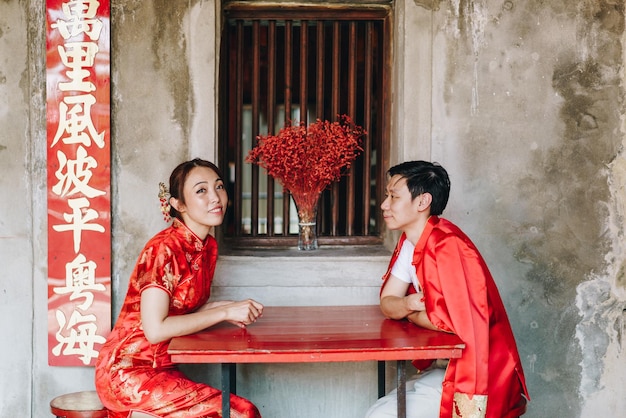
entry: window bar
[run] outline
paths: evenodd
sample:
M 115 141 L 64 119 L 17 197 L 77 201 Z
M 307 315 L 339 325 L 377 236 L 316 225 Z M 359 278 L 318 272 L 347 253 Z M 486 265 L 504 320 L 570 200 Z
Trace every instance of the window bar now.
M 363 178 L 363 204 L 362 235 L 369 235 L 370 204 L 371 194 L 370 186 L 371 178 L 371 165 L 370 134 L 372 127 L 371 105 L 372 101 L 372 69 L 373 63 L 372 36 L 373 26 L 369 20 L 366 24 L 364 71 L 364 98 L 363 102 L 364 108 L 364 128 L 367 133 L 363 138 L 363 169 L 364 173 Z
M 315 96 L 316 104 L 316 119 L 325 120 L 324 107 L 324 84 L 325 58 L 325 30 L 326 26 L 324 21 L 317 21 L 316 28 L 316 92 Z M 320 235 L 323 231 L 326 215 L 324 210 L 318 210 L 318 235 Z M 318 204 L 320 209 L 325 207 L 325 201 L 327 197 L 327 193 L 322 192 Z
M 254 146 L 254 139 L 259 131 L 259 109 L 260 87 L 260 24 L 259 20 L 254 20 L 252 24 L 252 54 L 253 58 L 252 67 L 252 98 L 251 96 L 252 107 L 251 133 L 252 146 Z M 251 236 L 258 236 L 259 230 L 259 166 L 256 164 L 251 164 Z
M 332 63 L 332 80 L 331 121 L 335 120 L 339 113 L 340 105 L 340 60 L 341 54 L 340 50 L 341 42 L 340 44 L 341 29 L 339 21 L 333 21 L 333 37 L 332 42 L 333 46 Z M 332 196 L 331 200 L 332 204 L 331 215 L 331 236 L 338 236 L 339 203 L 339 191 L 338 184 L 336 181 L 332 186 Z
M 242 205 L 242 170 L 243 164 L 241 164 L 243 151 L 242 150 L 242 120 L 243 98 L 243 40 L 244 26 L 242 20 L 237 20 L 236 25 L 236 46 L 235 73 L 235 101 L 234 108 L 235 118 L 235 162 L 235 197 L 234 201 L 235 223 L 235 231 L 237 235 L 241 235 L 243 210 Z
M 325 26 L 323 21 L 317 21 L 317 51 L 316 55 L 317 69 L 316 88 L 317 86 L 316 97 L 316 117 L 324 121 L 324 73 L 325 59 L 324 36 Z
M 268 58 L 267 67 L 267 118 L 268 134 L 274 134 L 274 125 L 276 98 L 275 94 L 276 82 L 276 21 L 268 21 L 267 60 Z M 275 222 L 274 223 L 275 211 L 275 183 L 273 177 L 267 175 L 267 236 L 274 236 Z M 283 221 L 283 231 L 285 228 L 285 224 Z
M 356 34 L 356 22 L 350 22 L 349 27 L 348 77 L 348 113 L 356 124 Z M 353 163 L 348 172 L 347 182 L 346 223 L 346 235 L 350 236 L 354 235 L 355 197 L 355 168 Z
M 292 74 L 293 32 L 293 22 L 290 20 L 285 20 L 285 27 L 284 76 L 284 90 L 285 122 L 290 121 L 291 117 L 292 93 Z M 283 222 L 284 226 L 283 231 L 283 235 L 289 235 L 289 230 L 290 218 L 289 214 L 290 202 L 290 193 L 283 189 Z
M 300 36 L 300 121 L 307 125 L 308 123 L 307 107 L 308 97 L 307 69 L 308 57 L 308 50 L 307 46 L 308 42 L 308 22 L 304 20 L 301 21 Z

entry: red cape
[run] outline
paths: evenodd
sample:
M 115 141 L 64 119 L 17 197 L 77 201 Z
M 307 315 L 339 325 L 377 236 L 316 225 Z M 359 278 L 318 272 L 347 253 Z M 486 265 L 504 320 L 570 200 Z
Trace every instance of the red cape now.
M 490 418 L 517 417 L 525 410 L 526 399 L 530 399 L 526 386 L 525 379 L 514 336 L 502 301 L 495 283 L 479 251 L 467 236 L 454 224 L 436 216 L 431 216 L 415 248 L 413 259 L 418 279 L 425 296 L 426 311 L 430 321 L 442 331 L 456 333 L 466 345 L 461 358 L 451 359 L 444 378 L 440 418 L 461 417 L 478 412 L 479 416 Z M 386 283 L 406 236 L 402 234 L 393 253 L 382 287 Z M 411 284 L 407 294 L 416 291 Z M 418 369 L 426 365 L 413 362 Z

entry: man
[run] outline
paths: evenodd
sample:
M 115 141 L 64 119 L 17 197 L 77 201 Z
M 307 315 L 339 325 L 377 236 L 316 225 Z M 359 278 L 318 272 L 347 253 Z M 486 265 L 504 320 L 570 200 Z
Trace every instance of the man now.
M 386 197 L 381 207 L 388 229 L 402 231 L 381 288 L 380 307 L 386 317 L 398 320 L 407 319 L 418 326 L 456 334 L 464 341 L 465 348 L 460 359 L 451 359 L 445 370 L 429 365 L 427 370 L 420 370 L 417 379 L 407 383 L 407 416 L 412 418 L 461 417 L 511 418 L 520 416 L 525 412 L 528 395 L 521 363 L 514 338 L 505 309 L 494 281 L 477 248 L 459 228 L 449 221 L 439 217 L 445 208 L 449 197 L 450 183 L 446 170 L 438 164 L 422 161 L 411 161 L 392 167 L 388 173 L 390 177 L 386 190 Z M 397 408 L 394 392 L 380 399 L 367 413 L 367 418 L 395 417 Z M 427 367 L 414 361 L 418 369 Z

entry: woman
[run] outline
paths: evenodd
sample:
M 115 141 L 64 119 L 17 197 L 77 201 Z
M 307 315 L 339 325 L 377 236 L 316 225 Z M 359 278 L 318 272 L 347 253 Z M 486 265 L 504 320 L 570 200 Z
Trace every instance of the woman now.
M 110 410 L 109 417 L 129 418 L 148 417 L 221 417 L 221 391 L 206 385 L 190 381 L 172 362 L 166 351 L 171 338 L 196 332 L 226 320 L 243 328 L 261 316 L 264 306 L 253 300 L 208 302 L 217 256 L 217 242 L 210 234 L 213 228 L 221 224 L 229 200 L 218 167 L 207 161 L 196 159 L 183 163 L 174 169 L 170 177 L 170 197 L 165 200 L 165 209 L 174 219 L 172 225 L 154 236 L 146 245 L 140 255 L 129 282 L 129 288 L 117 322 L 101 351 L 96 366 L 96 389 L 105 407 Z M 251 402 L 231 394 L 231 417 L 261 417 L 258 410 Z

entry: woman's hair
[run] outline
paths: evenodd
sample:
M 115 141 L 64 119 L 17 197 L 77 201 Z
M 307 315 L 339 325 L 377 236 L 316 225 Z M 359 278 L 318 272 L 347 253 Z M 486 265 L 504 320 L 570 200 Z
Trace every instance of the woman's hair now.
M 422 193 L 431 193 L 432 199 L 430 211 L 431 215 L 440 215 L 446 207 L 449 196 L 451 184 L 446 170 L 440 164 L 424 161 L 409 161 L 397 165 L 387 170 L 390 176 L 398 175 L 405 179 L 413 200 Z
M 217 166 L 211 162 L 196 157 L 195 159 L 181 163 L 171 173 L 169 181 L 169 190 L 170 196 L 178 200 L 185 205 L 183 190 L 185 182 L 191 170 L 195 167 L 206 167 L 212 170 L 221 178 L 223 178 L 221 172 Z M 170 216 L 182 220 L 181 214 L 172 206 L 170 206 Z

